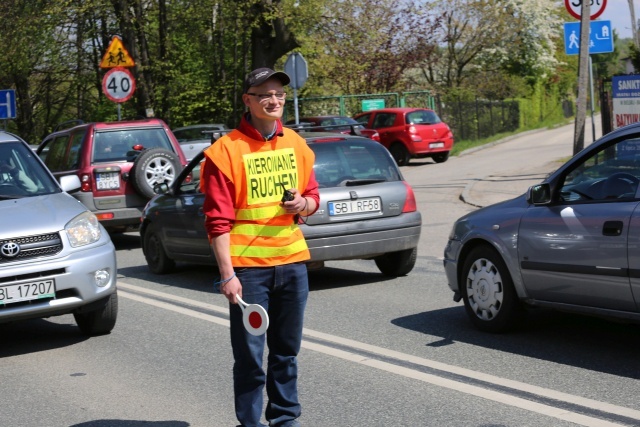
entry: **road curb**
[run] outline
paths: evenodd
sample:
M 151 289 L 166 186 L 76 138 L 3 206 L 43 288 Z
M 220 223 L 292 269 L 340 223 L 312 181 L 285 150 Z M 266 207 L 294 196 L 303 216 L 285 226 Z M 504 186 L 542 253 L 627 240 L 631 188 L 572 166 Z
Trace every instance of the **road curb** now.
M 463 156 L 510 141 L 517 138 L 547 131 L 552 129 L 555 127 L 544 127 L 546 128 L 534 129 L 509 136 L 493 142 L 476 147 L 465 150 L 457 156 Z M 475 200 L 474 200 L 471 194 L 472 189 L 477 183 L 485 180 L 492 175 L 488 175 L 478 179 L 477 179 L 466 184 L 460 196 L 460 200 L 469 205 L 480 208 L 487 206 Z

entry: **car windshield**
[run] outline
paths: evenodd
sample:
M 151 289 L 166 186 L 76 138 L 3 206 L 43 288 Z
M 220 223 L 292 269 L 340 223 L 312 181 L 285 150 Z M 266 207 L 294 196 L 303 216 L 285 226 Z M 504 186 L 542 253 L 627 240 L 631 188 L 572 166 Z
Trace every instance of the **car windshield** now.
M 310 145 L 316 156 L 314 167 L 315 175 L 320 187 L 334 187 L 340 185 L 345 185 L 345 181 L 379 182 L 384 181 L 400 181 L 401 177 L 395 164 L 384 147 L 378 144 L 369 144 L 354 140 L 337 143 L 315 143 Z
M 0 146 L 0 200 L 4 199 L 37 196 L 59 192 L 60 189 L 44 167 L 36 160 L 34 152 L 28 147 L 18 142 L 3 142 Z
M 434 124 L 442 122 L 435 112 L 426 110 L 417 110 L 419 111 L 414 111 L 407 114 L 405 120 L 407 124 L 413 124 L 411 125 L 420 124 Z
M 129 129 L 114 131 L 97 132 L 94 137 L 93 152 L 93 158 L 95 162 L 128 161 L 132 161 L 143 149 L 154 148 L 163 148 L 173 152 L 171 143 L 167 134 L 162 128 L 145 128 L 143 129 Z

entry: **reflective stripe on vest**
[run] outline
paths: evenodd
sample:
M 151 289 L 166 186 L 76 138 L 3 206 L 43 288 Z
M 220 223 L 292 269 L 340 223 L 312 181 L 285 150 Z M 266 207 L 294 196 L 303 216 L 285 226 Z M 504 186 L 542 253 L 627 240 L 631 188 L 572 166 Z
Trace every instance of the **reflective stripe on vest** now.
M 298 240 L 289 245 L 279 247 L 259 246 L 231 245 L 230 248 L 231 256 L 234 257 L 269 258 L 286 257 L 300 252 L 307 251 L 307 246 L 305 240 Z M 305 260 L 309 258 L 306 256 Z
M 236 215 L 236 220 L 241 221 L 252 221 L 264 219 L 270 219 L 282 215 L 286 213 L 280 204 L 276 205 L 256 208 L 241 209 L 237 209 L 235 213 Z

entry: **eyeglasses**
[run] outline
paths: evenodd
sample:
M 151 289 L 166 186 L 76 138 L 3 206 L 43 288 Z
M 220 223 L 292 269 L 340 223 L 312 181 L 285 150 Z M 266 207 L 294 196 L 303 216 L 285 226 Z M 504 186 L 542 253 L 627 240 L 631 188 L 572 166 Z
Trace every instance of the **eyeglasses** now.
M 270 100 L 274 95 L 276 99 L 281 101 L 285 99 L 287 93 L 283 92 L 276 92 L 278 93 L 268 94 L 247 93 L 247 95 L 256 96 L 259 100 L 260 102 Z

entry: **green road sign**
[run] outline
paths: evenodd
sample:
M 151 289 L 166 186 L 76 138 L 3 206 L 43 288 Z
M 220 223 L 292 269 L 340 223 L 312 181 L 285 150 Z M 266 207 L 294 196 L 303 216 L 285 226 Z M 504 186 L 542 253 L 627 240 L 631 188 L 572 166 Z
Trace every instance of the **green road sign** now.
M 385 107 L 385 103 L 384 99 L 370 99 L 366 100 L 362 100 L 362 111 L 369 111 L 377 109 L 380 109 Z

